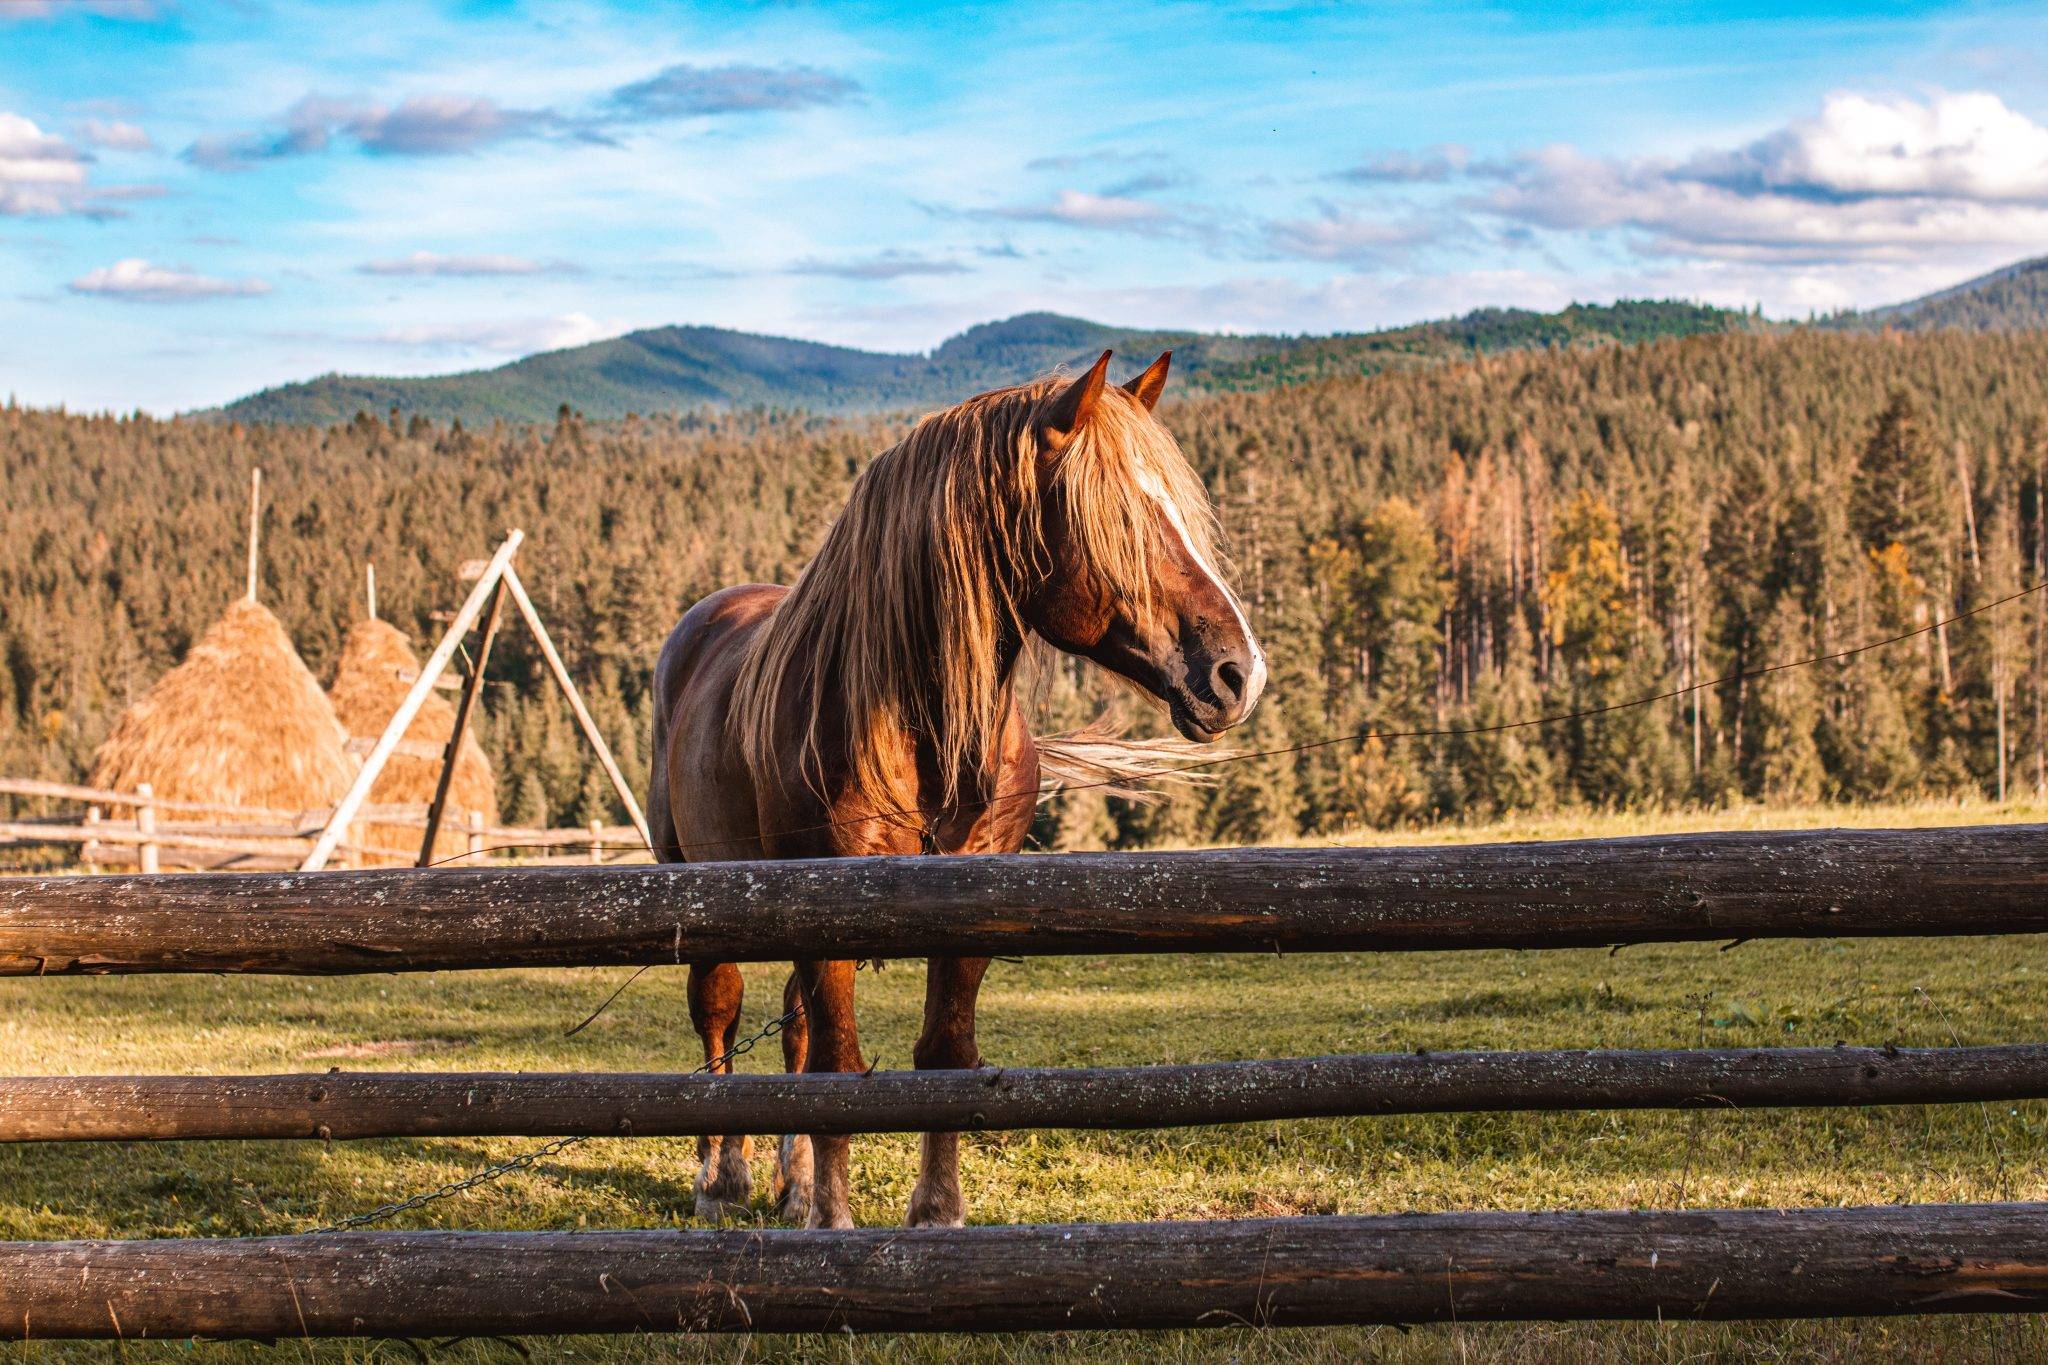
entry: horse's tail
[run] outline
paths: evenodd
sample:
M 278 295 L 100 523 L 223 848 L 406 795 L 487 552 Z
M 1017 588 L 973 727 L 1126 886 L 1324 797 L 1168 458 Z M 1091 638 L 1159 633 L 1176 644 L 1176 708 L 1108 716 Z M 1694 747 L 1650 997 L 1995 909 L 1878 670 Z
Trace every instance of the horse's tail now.
M 1196 788 L 1214 785 L 1221 765 L 1234 757 L 1236 752 L 1174 738 L 1125 739 L 1123 724 L 1105 715 L 1079 729 L 1035 737 L 1041 769 L 1041 802 L 1069 789 L 1085 788 L 1147 804 L 1167 798 L 1175 788 Z

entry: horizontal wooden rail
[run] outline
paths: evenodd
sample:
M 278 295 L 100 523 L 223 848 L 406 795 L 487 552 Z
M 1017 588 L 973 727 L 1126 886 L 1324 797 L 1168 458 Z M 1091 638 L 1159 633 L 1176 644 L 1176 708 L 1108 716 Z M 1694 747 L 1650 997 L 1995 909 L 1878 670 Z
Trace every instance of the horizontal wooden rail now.
M 192 826 L 159 825 L 155 830 L 141 831 L 133 823 L 63 824 L 19 822 L 0 822 L 0 842 L 19 844 L 96 844 L 139 846 L 145 844 L 218 852 L 271 853 L 286 851 L 297 836 L 287 832 L 277 834 L 217 836 Z
M 501 967 L 986 954 L 1543 948 L 1724 939 L 1965 935 L 2048 931 L 2048 826 L 2013 826 L 1905 830 L 1716 833 L 1568 842 L 1383 849 L 1236 849 L 1181 853 L 808 860 L 622 868 L 380 870 L 352 873 L 0 878 L 0 974 L 212 971 L 323 974 Z
M 0 794 L 120 807 L 152 807 L 160 812 L 223 816 L 222 824 L 205 821 L 159 822 L 159 830 L 223 837 L 241 836 L 309 840 L 319 835 L 333 808 L 321 807 L 294 811 L 187 801 L 32 779 L 0 778 Z M 91 841 L 102 830 L 135 828 L 133 821 L 87 825 L 46 821 L 17 821 L 0 828 L 0 839 L 19 843 Z M 478 834 L 493 841 L 515 840 L 525 845 L 588 845 L 591 836 L 588 828 L 539 828 L 493 825 L 475 827 L 456 825 L 450 829 L 457 834 Z M 358 811 L 355 823 L 425 829 L 427 807 L 422 804 L 367 804 Z M 645 845 L 634 825 L 600 826 L 599 839 L 624 850 L 644 850 Z M 442 751 L 436 747 L 432 756 L 438 761 Z
M 998 1331 L 1590 1319 L 1744 1319 L 1940 1313 L 2036 1313 L 2048 1308 L 2048 1204 L 1785 1210 L 1422 1214 L 1139 1224 L 803 1231 L 779 1229 L 529 1233 L 375 1232 L 254 1239 L 0 1243 L 0 1336 L 19 1339 L 358 1336 L 411 1337 L 662 1331 L 840 1332 Z
M 162 812 L 219 815 L 265 820 L 312 821 L 317 825 L 333 808 L 321 807 L 294 810 L 191 801 L 42 780 L 0 777 L 0 796 L 18 796 L 51 799 L 108 806 L 151 806 Z M 401 821 L 412 819 L 424 826 L 425 806 L 420 804 L 389 804 L 364 807 L 358 815 L 359 820 Z
M 1005 1130 L 1032 1128 L 1135 1129 L 1342 1116 L 1437 1112 L 1911 1104 L 2048 1098 L 2048 1044 L 1927 1049 L 1819 1048 L 1642 1051 L 1399 1053 L 1090 1069 L 991 1068 L 968 1071 L 719 1076 L 653 1073 L 341 1073 L 254 1076 L 22 1077 L 0 1079 L 0 1142 L 115 1140 L 630 1135 L 640 1136 Z

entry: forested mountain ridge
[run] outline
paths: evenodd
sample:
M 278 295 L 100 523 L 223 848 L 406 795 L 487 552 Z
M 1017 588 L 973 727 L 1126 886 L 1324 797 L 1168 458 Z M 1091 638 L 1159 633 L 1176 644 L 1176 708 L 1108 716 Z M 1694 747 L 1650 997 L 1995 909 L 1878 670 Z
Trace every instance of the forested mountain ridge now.
M 239 421 L 331 425 L 363 412 L 478 424 L 552 421 L 562 404 L 596 420 L 705 407 L 782 407 L 834 413 L 924 410 L 1063 366 L 1084 366 L 1106 348 L 1119 352 L 1118 379 L 1141 368 L 1163 349 L 1174 349 L 1176 381 L 1199 388 L 1246 389 L 1517 347 L 1631 341 L 1752 325 L 1749 315 L 1694 304 L 1626 301 L 1546 313 L 1488 308 L 1454 319 L 1364 334 L 1323 337 L 1212 334 L 1120 328 L 1050 313 L 1032 313 L 972 327 L 926 354 L 883 353 L 708 327 L 664 327 L 530 357 L 490 370 L 423 378 L 384 378 L 334 375 L 269 389 L 227 405 L 218 414 Z
M 2010 331 L 2048 328 L 2048 256 L 2019 262 L 1943 290 L 1894 305 L 1840 315 L 1823 320 L 1824 326 L 1864 330 L 1883 328 L 1921 332 L 1948 328 L 1977 331 Z
M 1160 411 L 1215 494 L 1240 584 L 1273 664 L 1267 703 L 1234 743 L 1260 750 L 1352 733 L 1469 727 L 1598 706 L 1910 630 L 2048 578 L 2048 335 L 1860 335 L 1801 329 L 1501 354 L 1268 389 L 1170 398 Z M 902 428 L 897 421 L 752 411 L 485 430 L 367 417 L 329 429 L 87 417 L 4 408 L 0 431 L 0 773 L 76 778 L 120 707 L 169 666 L 240 591 L 241 515 L 251 465 L 269 472 L 264 599 L 284 620 L 317 674 L 331 671 L 367 558 L 377 562 L 384 613 L 424 640 L 460 590 L 453 571 L 516 523 L 529 532 L 521 568 L 634 781 L 645 781 L 651 659 L 683 604 L 732 581 L 789 581 L 838 509 L 852 475 Z M 1234 765 L 1215 792 L 1141 811 L 1078 795 L 1047 816 L 1044 836 L 1067 847 L 1200 837 L 1236 841 L 1546 807 L 1986 793 L 2043 780 L 2046 594 L 1854 659 L 1725 684 L 1691 698 L 1540 729 L 1332 747 Z M 514 820 L 617 818 L 521 633 L 493 654 L 484 736 Z M 1038 702 L 1045 726 L 1079 723 L 1101 703 L 1075 665 L 1058 666 Z
M 919 411 L 1054 369 L 1088 363 L 1103 349 L 1115 349 L 1132 373 L 1161 349 L 1174 348 L 1177 381 L 1185 390 L 1251 390 L 1524 348 L 1617 344 L 1731 331 L 1768 331 L 1794 325 L 1768 322 L 1758 313 L 1677 301 L 1623 300 L 1610 305 L 1575 304 L 1553 313 L 1487 307 L 1457 317 L 1370 332 L 1324 336 L 1238 335 L 1122 328 L 1041 311 L 972 327 L 926 354 L 880 352 L 711 327 L 669 326 L 524 358 L 493 369 L 418 378 L 330 375 L 262 390 L 206 415 L 242 421 L 332 425 L 364 412 L 479 424 L 549 422 L 563 404 L 597 420 L 710 408 L 785 407 L 832 413 Z M 1815 325 L 1832 330 L 2020 330 L 2048 327 L 2048 257 L 2024 261 L 1939 292 L 1895 305 L 1817 319 Z

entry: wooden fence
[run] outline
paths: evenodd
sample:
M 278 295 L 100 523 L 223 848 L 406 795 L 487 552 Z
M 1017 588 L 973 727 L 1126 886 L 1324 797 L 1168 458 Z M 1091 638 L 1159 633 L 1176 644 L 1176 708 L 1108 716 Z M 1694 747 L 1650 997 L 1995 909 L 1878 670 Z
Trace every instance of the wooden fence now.
M 318 839 L 333 808 L 292 811 L 158 798 L 146 785 L 130 793 L 33 779 L 0 778 L 0 797 L 85 806 L 79 815 L 23 817 L 0 821 L 0 848 L 51 846 L 74 848 L 79 862 L 94 870 L 104 866 L 135 866 L 145 874 L 169 868 L 246 871 L 296 869 Z M 450 830 L 466 839 L 465 865 L 505 857 L 530 865 L 633 862 L 645 859 L 644 845 L 635 827 L 591 824 L 581 828 L 536 828 L 487 824 L 479 811 L 454 814 Z M 354 823 L 425 831 L 427 805 L 364 805 Z M 344 840 L 337 846 L 341 856 L 372 865 L 405 860 L 391 849 Z
M 1864 1209 L 1441 1214 L 1196 1223 L 827 1232 L 347 1233 L 235 1240 L 0 1244 L 0 1335 L 57 1337 L 495 1334 L 659 1330 L 938 1330 L 2043 1311 L 2048 1308 L 2048 1205 L 2002 1204 Z M 1602 946 L 1653 941 L 2017 933 L 2048 931 L 2048 828 L 1695 835 L 1503 846 L 824 861 L 629 868 L 0 879 L 0 974 L 223 971 L 309 974 L 835 956 Z M 1190 1125 L 1318 1116 L 1479 1110 L 1923 1103 L 2048 1098 L 2048 1044 L 1982 1047 L 1403 1054 L 1104 1069 L 751 1076 L 493 1074 L 22 1078 L 0 1081 L 0 1140 L 841 1132 Z

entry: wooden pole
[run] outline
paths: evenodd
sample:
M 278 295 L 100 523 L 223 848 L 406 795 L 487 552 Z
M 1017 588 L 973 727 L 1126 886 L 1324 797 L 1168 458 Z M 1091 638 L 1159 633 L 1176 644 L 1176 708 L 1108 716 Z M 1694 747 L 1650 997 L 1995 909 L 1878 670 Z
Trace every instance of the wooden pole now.
M 378 617 L 378 608 L 376 579 L 374 561 L 366 562 L 366 602 L 368 619 L 375 621 Z
M 849 1074 L 344 1073 L 258 1076 L 47 1076 L 0 1078 L 0 1142 L 518 1136 L 684 1136 L 801 1131 L 822 1134 L 1040 1129 L 1142 1129 L 1348 1116 L 1426 1113 L 1785 1107 L 2015 1101 L 2048 1098 L 2048 1044 L 1931 1049 L 1833 1048 L 1558 1052 L 1395 1053 L 1092 1069 L 997 1068 Z
M 365 1336 L 413 1338 L 667 1331 L 869 1332 L 1139 1329 L 1581 1319 L 1744 1319 L 1945 1313 L 2038 1313 L 2048 1308 L 2048 1204 L 1989 1204 L 1830 1209 L 1460 1213 L 1145 1223 L 818 1231 L 766 1228 L 524 1233 L 360 1232 L 291 1237 L 0 1243 L 0 1334 L 14 1339 Z
M 2048 932 L 2048 829 L 2039 824 L 1873 831 L 1747 832 L 1438 848 L 1235 849 L 1192 852 L 865 858 L 526 869 L 378 869 L 329 878 L 269 874 L 0 878 L 0 974 L 221 971 L 316 974 L 476 968 L 963 955 L 1551 948 L 1754 938 L 1847 938 Z
M 469 814 L 466 853 L 472 859 L 481 855 L 484 850 L 484 826 L 483 811 L 473 809 Z
M 504 595 L 502 579 L 492 590 L 484 615 L 477 650 L 459 698 L 448 741 L 443 755 L 436 789 L 428 810 L 426 827 L 417 863 L 422 869 L 433 864 L 437 839 L 443 820 L 446 804 L 472 714 L 479 699 L 484 676 L 499 625 Z
M 514 528 L 500 546 L 413 683 L 319 837 L 301 865 L 301 872 L 323 869 L 393 751 L 502 577 L 509 571 L 510 562 L 523 539 L 523 532 Z
M 645 845 L 651 849 L 653 842 L 647 821 L 635 796 L 622 774 L 607 744 L 585 705 L 542 620 L 516 573 L 508 567 L 505 574 L 505 582 L 541 649 L 554 677 L 566 696 L 579 724 Z
M 262 469 L 252 469 L 248 539 L 247 564 L 246 600 L 256 602 L 259 579 L 259 555 Z
M 137 834 L 141 836 L 138 846 L 139 871 L 144 874 L 154 874 L 160 872 L 160 849 L 154 838 L 156 831 L 156 810 L 152 800 L 153 794 L 152 783 L 137 783 L 136 793 L 141 799 L 135 810 Z

